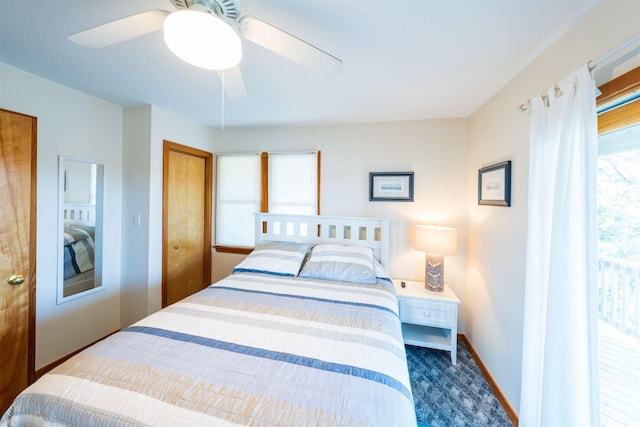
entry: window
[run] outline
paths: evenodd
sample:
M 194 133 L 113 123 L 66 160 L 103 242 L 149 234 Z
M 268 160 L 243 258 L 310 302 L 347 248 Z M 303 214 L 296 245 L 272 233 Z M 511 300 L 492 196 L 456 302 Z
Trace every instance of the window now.
M 254 240 L 253 213 L 260 211 L 260 153 L 251 154 L 217 155 L 217 164 L 216 237 L 216 245 L 253 246 Z
M 216 247 L 217 251 L 224 252 L 248 253 L 254 244 L 254 212 L 265 212 L 314 215 L 319 213 L 320 152 L 304 152 L 270 153 L 263 152 L 244 154 L 218 154 L 217 159 Z
M 628 379 L 640 376 L 640 310 L 640 92 L 640 67 L 600 87 L 602 94 L 598 99 L 598 126 L 599 130 L 597 183 L 598 191 L 598 290 L 600 360 L 601 417 L 602 425 L 640 425 L 640 411 L 637 406 L 637 400 L 640 395 L 640 384 Z
M 269 155 L 268 194 L 268 212 L 275 213 L 300 214 L 313 215 L 318 213 L 317 184 L 318 179 L 317 162 L 316 156 L 308 153 L 274 153 Z

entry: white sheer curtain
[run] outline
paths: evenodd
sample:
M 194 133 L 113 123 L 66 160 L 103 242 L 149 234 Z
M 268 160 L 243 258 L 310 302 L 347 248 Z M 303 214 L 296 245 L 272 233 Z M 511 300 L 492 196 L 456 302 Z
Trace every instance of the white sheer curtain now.
M 527 260 L 525 297 L 521 399 L 519 419 L 521 427 L 562 426 L 599 427 L 599 400 L 597 334 L 596 172 L 597 148 L 597 119 L 595 101 L 595 84 L 586 65 L 549 89 L 545 95 L 530 100 L 531 114 Z

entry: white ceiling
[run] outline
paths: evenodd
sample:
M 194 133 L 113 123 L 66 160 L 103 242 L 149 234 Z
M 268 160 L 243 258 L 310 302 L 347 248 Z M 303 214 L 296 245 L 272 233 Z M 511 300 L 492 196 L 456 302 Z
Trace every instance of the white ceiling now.
M 249 94 L 246 99 L 224 99 L 224 127 L 263 125 L 319 124 L 408 120 L 469 116 L 594 4 L 594 0 L 444 0 L 440 1 L 364 0 L 240 0 L 241 15 L 252 15 L 301 38 L 341 59 L 343 63 L 341 73 L 333 78 L 319 75 L 248 41 L 243 39 L 243 58 L 240 65 Z M 175 10 L 169 0 L 0 0 L 0 61 L 48 79 L 124 106 L 152 104 L 216 128 L 220 127 L 222 115 L 221 82 L 216 72 L 201 70 L 182 62 L 167 50 L 160 31 L 98 51 L 76 45 L 65 39 L 69 34 L 132 14 L 152 9 Z

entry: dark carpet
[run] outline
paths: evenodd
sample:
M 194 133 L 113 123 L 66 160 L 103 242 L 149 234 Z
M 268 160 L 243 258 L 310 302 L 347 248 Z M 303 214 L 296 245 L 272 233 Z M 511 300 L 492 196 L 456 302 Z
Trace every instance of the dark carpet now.
M 509 427 L 513 425 L 463 342 L 458 341 L 456 366 L 452 366 L 449 352 L 407 345 L 406 350 L 411 384 L 419 427 L 491 427 L 495 426 Z

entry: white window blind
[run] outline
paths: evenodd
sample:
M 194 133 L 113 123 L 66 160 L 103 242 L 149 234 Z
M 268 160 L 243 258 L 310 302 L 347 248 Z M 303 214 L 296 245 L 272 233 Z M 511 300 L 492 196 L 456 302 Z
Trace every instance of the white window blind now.
M 318 188 L 317 153 L 313 152 L 305 153 L 269 153 L 269 175 L 268 196 L 269 204 L 268 209 L 270 213 L 303 214 L 314 215 L 318 213 Z
M 254 246 L 254 213 L 259 212 L 260 194 L 260 153 L 250 154 L 226 154 L 217 156 L 217 192 L 216 215 L 216 245 Z

